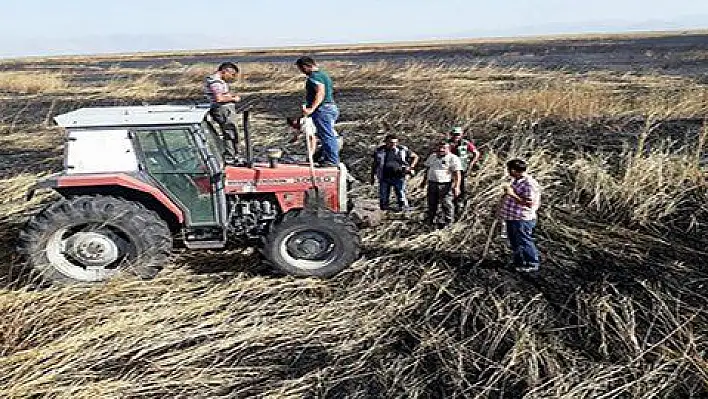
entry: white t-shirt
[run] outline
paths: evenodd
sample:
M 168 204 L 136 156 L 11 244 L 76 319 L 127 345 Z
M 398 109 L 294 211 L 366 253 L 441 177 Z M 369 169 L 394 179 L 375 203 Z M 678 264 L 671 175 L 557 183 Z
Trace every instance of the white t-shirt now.
M 440 183 L 447 183 L 452 181 L 453 174 L 454 172 L 463 170 L 461 161 L 459 157 L 450 153 L 443 157 L 440 157 L 436 154 L 431 154 L 426 161 L 424 165 L 428 168 L 427 177 L 428 181 Z

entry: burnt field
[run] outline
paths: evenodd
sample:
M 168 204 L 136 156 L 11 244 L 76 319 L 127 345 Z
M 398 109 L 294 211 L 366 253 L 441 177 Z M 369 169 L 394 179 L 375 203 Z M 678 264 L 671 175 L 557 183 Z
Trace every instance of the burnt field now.
M 358 64 L 384 61 L 395 64 L 422 63 L 431 65 L 444 64 L 449 66 L 490 65 L 513 67 L 523 66 L 551 70 L 566 70 L 577 72 L 608 70 L 616 72 L 647 73 L 653 72 L 674 75 L 685 75 L 706 78 L 708 66 L 708 33 L 679 33 L 645 37 L 634 35 L 611 37 L 587 38 L 529 39 L 525 41 L 494 40 L 412 45 L 399 45 L 388 48 L 381 45 L 321 48 L 312 48 L 305 51 L 323 61 L 349 62 Z M 75 59 L 55 59 L 41 67 L 64 69 L 68 68 L 88 70 L 113 66 L 128 68 L 163 67 L 175 62 L 186 65 L 198 63 L 218 63 L 226 58 L 242 63 L 292 63 L 292 59 L 300 53 L 296 50 L 242 50 L 237 52 L 229 51 L 211 51 L 200 54 L 175 54 L 85 58 L 78 66 Z M 0 64 L 0 70 L 32 69 L 36 67 L 35 62 L 21 61 Z
M 708 35 L 669 35 L 442 44 L 408 47 L 310 50 L 335 79 L 335 95 L 342 112 L 337 129 L 346 133 L 342 157 L 359 180 L 366 181 L 372 149 L 389 133 L 399 133 L 402 142 L 422 155 L 454 125 L 462 125 L 482 149 L 483 160 L 468 178 L 469 202 L 461 221 L 444 230 L 430 230 L 417 219 L 390 218 L 383 226 L 363 230 L 364 254 L 352 267 L 330 280 L 298 279 L 273 275 L 251 250 L 189 252 L 177 249 L 171 265 L 149 282 L 124 277 L 98 286 L 43 287 L 31 279 L 13 248 L 25 220 L 53 197 L 47 192 L 27 203 L 23 193 L 38 178 L 61 169 L 63 134 L 52 122 L 53 116 L 84 106 L 202 102 L 201 79 L 223 60 L 238 60 L 244 73 L 234 87 L 253 108 L 257 148 L 280 146 L 288 153 L 303 153 L 302 145 L 289 145 L 283 118 L 297 114 L 304 82 L 292 63 L 300 51 L 241 52 L 84 57 L 5 61 L 0 66 L 0 236 L 0 397 L 117 397 L 412 397 L 575 398 L 579 397 L 696 398 L 708 396 L 708 264 L 708 187 L 705 170 L 708 106 Z M 504 176 L 504 161 L 513 157 L 525 157 L 544 190 L 538 230 L 543 270 L 536 276 L 520 275 L 505 268 L 509 249 L 495 238 L 486 257 L 481 257 Z M 424 199 L 416 176 L 410 183 L 412 202 L 420 212 Z M 350 194 L 359 199 L 375 199 L 375 188 L 361 183 Z

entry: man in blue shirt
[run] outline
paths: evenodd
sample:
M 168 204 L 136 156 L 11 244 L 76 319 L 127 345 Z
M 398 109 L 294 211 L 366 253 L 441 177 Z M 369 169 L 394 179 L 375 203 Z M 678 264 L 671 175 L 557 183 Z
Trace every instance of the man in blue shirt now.
M 328 74 L 321 70 L 316 63 L 311 57 L 303 56 L 296 61 L 296 65 L 301 72 L 307 76 L 305 85 L 306 93 L 305 103 L 302 107 L 303 114 L 306 116 L 311 116 L 316 128 L 316 134 L 322 145 L 322 157 L 321 166 L 335 166 L 339 164 L 339 151 L 336 131 L 335 133 L 334 125 L 339 115 L 339 110 L 333 99 L 333 88 L 332 81 Z

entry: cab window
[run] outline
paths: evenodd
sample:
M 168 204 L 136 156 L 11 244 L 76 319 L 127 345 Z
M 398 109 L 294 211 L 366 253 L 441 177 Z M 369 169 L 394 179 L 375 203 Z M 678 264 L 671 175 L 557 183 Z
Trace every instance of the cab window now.
M 188 128 L 170 128 L 168 129 L 156 129 L 135 131 L 144 160 L 144 167 L 153 178 L 159 182 L 172 198 L 183 205 L 188 214 L 188 223 L 192 225 L 204 225 L 216 223 L 216 219 L 214 205 L 213 190 L 207 167 L 197 147 L 191 132 Z

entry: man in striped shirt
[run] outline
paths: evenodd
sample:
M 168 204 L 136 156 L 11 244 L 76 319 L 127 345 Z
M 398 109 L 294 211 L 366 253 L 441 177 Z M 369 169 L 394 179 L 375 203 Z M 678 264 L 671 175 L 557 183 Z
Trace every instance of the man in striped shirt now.
M 240 97 L 230 92 L 228 82 L 233 82 L 237 76 L 239 69 L 234 63 L 226 62 L 220 65 L 215 73 L 206 77 L 204 83 L 204 93 L 210 102 L 210 114 L 214 120 L 220 127 L 227 142 L 225 146 L 227 153 L 234 159 L 238 153 L 238 134 L 235 119 L 237 113 L 235 103 L 240 101 Z
M 507 162 L 507 170 L 513 181 L 505 189 L 505 195 L 499 211 L 499 216 L 505 223 L 508 237 L 512 251 L 513 263 L 517 271 L 524 272 L 533 272 L 538 271 L 540 264 L 539 254 L 534 242 L 533 234 L 537 218 L 537 211 L 540 205 L 541 187 L 533 177 L 526 173 L 527 165 L 523 160 L 515 159 Z

